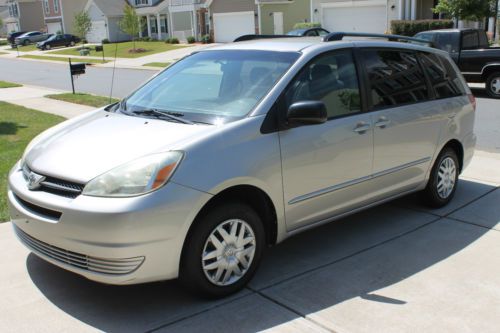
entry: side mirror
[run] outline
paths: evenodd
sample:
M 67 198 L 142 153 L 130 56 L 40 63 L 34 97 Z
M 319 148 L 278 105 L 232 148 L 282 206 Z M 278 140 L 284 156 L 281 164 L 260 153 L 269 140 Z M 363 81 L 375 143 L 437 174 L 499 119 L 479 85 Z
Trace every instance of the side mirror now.
M 326 105 L 321 101 L 301 101 L 293 104 L 289 107 L 287 115 L 287 121 L 290 126 L 311 125 L 317 124 L 321 124 L 327 121 L 327 116 Z

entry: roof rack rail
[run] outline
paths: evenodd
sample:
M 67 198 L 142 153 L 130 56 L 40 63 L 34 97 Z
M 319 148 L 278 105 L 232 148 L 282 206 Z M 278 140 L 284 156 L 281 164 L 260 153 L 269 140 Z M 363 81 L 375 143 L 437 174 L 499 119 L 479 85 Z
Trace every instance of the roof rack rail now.
M 249 41 L 250 40 L 263 39 L 282 38 L 295 38 L 300 36 L 286 35 L 265 35 L 253 34 L 249 34 L 247 35 L 243 35 L 239 37 L 236 38 L 233 42 Z
M 323 42 L 337 41 L 341 40 L 345 37 L 361 37 L 380 38 L 387 39 L 390 41 L 401 41 L 412 42 L 422 44 L 433 47 L 433 43 L 427 40 L 410 37 L 398 35 L 386 34 L 368 33 L 346 32 L 333 32 L 323 37 Z

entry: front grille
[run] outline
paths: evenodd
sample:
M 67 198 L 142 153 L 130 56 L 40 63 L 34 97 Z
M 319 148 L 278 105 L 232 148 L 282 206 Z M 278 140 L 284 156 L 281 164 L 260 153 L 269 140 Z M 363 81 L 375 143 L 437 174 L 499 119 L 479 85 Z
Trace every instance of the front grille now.
M 31 203 L 22 199 L 18 196 L 14 194 L 15 197 L 18 202 L 26 209 L 44 217 L 51 219 L 59 220 L 62 215 L 62 213 L 57 211 L 45 208 Z
M 84 185 L 59 179 L 53 177 L 47 176 L 43 176 L 46 178 L 40 183 L 41 187 L 38 190 L 46 192 L 70 198 L 75 198 L 83 192 Z M 30 173 L 31 173 L 31 169 L 25 163 L 22 168 L 23 176 L 27 181 Z
M 14 227 L 15 231 L 20 240 L 30 249 L 34 252 L 50 258 L 60 263 L 84 270 L 97 273 L 112 275 L 123 275 L 128 274 L 136 270 L 144 261 L 144 257 L 139 257 L 119 259 L 109 259 L 93 257 L 59 248 L 36 239 L 15 226 Z

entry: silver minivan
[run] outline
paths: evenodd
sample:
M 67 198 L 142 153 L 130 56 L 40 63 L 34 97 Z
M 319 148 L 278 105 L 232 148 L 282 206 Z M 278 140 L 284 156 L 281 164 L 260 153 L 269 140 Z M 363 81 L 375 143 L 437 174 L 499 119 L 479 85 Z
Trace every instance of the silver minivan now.
M 132 284 L 179 278 L 193 291 L 208 296 L 224 296 L 243 288 L 255 273 L 265 247 L 276 244 L 297 233 L 418 190 L 426 202 L 433 207 L 445 206 L 454 196 L 459 174 L 471 160 L 476 139 L 474 134 L 475 100 L 457 68 L 445 52 L 413 44 L 373 40 L 353 40 L 323 41 L 318 38 L 281 38 L 232 43 L 197 52 L 179 61 L 150 80 L 121 102 L 67 121 L 44 132 L 30 143 L 21 159 L 10 172 L 8 197 L 15 234 L 35 254 L 56 265 L 96 281 L 112 284 Z

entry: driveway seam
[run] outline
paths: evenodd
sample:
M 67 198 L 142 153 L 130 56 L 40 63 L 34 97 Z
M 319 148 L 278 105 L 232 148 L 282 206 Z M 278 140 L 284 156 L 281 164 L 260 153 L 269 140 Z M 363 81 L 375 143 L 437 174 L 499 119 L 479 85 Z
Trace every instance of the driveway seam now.
M 170 322 L 162 324 L 158 326 L 144 331 L 146 333 L 151 333 L 167 327 L 196 316 L 207 312 L 220 307 L 237 301 L 242 299 L 246 297 L 249 297 L 255 294 L 255 292 L 248 288 L 244 288 L 251 292 L 249 294 L 243 295 L 227 301 L 214 305 L 202 310 L 189 314 L 186 315 L 176 319 Z
M 439 216 L 437 218 L 426 223 L 413 229 L 407 231 L 375 244 L 366 248 L 340 258 L 328 263 L 323 264 L 294 275 L 265 287 L 258 289 L 260 293 L 260 291 L 264 291 L 268 289 L 301 276 L 305 275 L 318 270 L 345 260 L 370 250 L 407 235 L 421 229 L 444 218 Z
M 251 287 L 246 287 L 250 290 L 271 302 L 279 306 L 284 308 L 289 311 L 314 324 L 315 325 L 320 327 L 328 331 L 333 333 L 337 333 L 337 332 L 310 318 L 298 311 L 281 302 L 278 301 L 256 289 L 252 289 Z
M 470 225 L 479 227 L 490 230 L 497 232 L 500 232 L 500 230 L 499 230 L 482 225 L 472 222 L 464 220 L 454 217 L 448 217 L 447 219 L 453 220 L 458 222 Z

